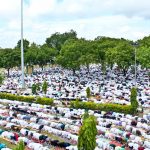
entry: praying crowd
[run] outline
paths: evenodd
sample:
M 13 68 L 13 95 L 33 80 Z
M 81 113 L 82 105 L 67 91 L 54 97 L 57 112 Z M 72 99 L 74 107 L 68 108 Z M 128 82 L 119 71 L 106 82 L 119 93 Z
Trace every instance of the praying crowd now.
M 99 100 L 93 99 L 94 102 L 99 103 L 108 103 L 108 102 L 121 104 L 126 105 L 130 104 L 130 90 L 135 84 L 134 78 L 134 74 L 132 73 L 132 69 L 129 69 L 125 77 L 122 72 L 116 69 L 116 67 L 112 70 L 108 68 L 105 74 L 101 71 L 99 67 L 95 65 L 91 65 L 89 73 L 86 68 L 82 68 L 74 74 L 71 71 L 63 69 L 59 67 L 47 68 L 43 71 L 39 68 L 34 70 L 33 74 L 25 76 L 26 90 L 24 93 L 18 93 L 18 90 L 21 86 L 21 72 L 15 71 L 14 70 L 10 73 L 10 77 L 4 82 L 3 86 L 0 87 L 0 91 L 5 92 L 16 94 L 20 94 L 27 95 L 32 94 L 31 88 L 33 84 L 37 83 L 38 84 L 42 84 L 46 80 L 48 84 L 48 88 L 46 96 L 52 98 L 59 100 L 71 100 L 79 98 L 85 101 L 87 100 L 86 95 L 86 88 L 89 87 L 91 91 L 91 94 L 96 95 L 100 95 Z M 146 108 L 150 107 L 150 92 L 148 71 L 139 68 L 137 71 L 137 79 L 138 95 L 139 104 Z M 45 96 L 41 88 L 36 95 Z
M 49 149 L 53 147 L 60 147 L 66 149 L 72 150 L 76 150 L 77 148 L 76 146 L 78 138 L 78 134 L 80 127 L 82 124 L 82 116 L 84 113 L 84 109 L 74 109 L 59 107 L 52 107 L 36 104 L 31 104 L 23 102 L 14 101 L 6 100 L 0 100 L 1 105 L 0 106 L 0 125 L 2 128 L 0 131 L 0 136 L 8 139 L 15 143 L 20 140 L 24 141 L 28 148 L 35 150 L 38 149 L 45 150 Z M 141 117 L 129 115 L 125 115 L 120 113 L 111 112 L 95 111 L 89 110 L 89 114 L 94 115 L 97 119 L 97 126 L 98 134 L 96 138 L 97 146 L 97 150 L 107 150 L 115 148 L 117 150 L 121 149 L 146 150 L 150 150 L 150 113 L 145 115 Z M 52 139 L 50 135 L 54 135 L 54 137 L 59 137 L 65 140 L 63 142 L 55 139 Z
M 129 69 L 126 75 L 122 74 L 121 71 L 116 68 L 111 69 L 107 68 L 105 75 L 101 70 L 99 66 L 91 65 L 89 73 L 84 67 L 74 73 L 73 72 L 59 67 L 45 68 L 45 70 L 37 69 L 30 75 L 25 75 L 26 90 L 22 92 L 19 89 L 21 85 L 21 72 L 12 70 L 9 77 L 5 79 L 4 84 L 0 87 L 0 91 L 14 94 L 25 95 L 31 95 L 32 93 L 31 86 L 36 83 L 41 84 L 46 80 L 48 87 L 46 95 L 40 89 L 35 96 L 45 96 L 50 98 L 54 98 L 54 106 L 41 105 L 39 104 L 23 102 L 0 99 L 0 138 L 6 139 L 15 144 L 22 140 L 29 150 L 47 150 L 52 149 L 73 150 L 77 150 L 77 146 L 79 131 L 83 121 L 82 117 L 85 111 L 84 109 L 73 109 L 64 105 L 64 100 L 69 102 L 78 98 L 85 102 L 89 100 L 86 96 L 86 90 L 89 86 L 92 96 L 90 100 L 96 103 L 114 103 L 124 105 L 130 105 L 130 89 L 135 85 L 134 74 L 132 73 L 132 69 Z M 98 133 L 96 137 L 96 143 L 97 145 L 95 150 L 150 150 L 150 92 L 148 71 L 140 68 L 137 69 L 137 77 L 136 81 L 138 94 L 137 99 L 142 112 L 148 110 L 147 112 L 140 115 L 134 115 L 118 113 L 110 111 L 111 112 L 106 112 L 99 110 L 89 110 L 89 114 L 95 116 L 97 121 L 97 126 Z M 6 146 L 0 142 L 0 150 L 11 150 Z

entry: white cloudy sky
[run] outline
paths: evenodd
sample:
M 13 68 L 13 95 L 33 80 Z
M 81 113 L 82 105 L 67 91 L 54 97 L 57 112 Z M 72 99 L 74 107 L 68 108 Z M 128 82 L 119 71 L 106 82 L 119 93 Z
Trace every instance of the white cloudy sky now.
M 61 33 L 73 29 L 78 32 L 78 37 L 84 37 L 88 39 L 93 39 L 98 36 L 106 36 L 123 38 L 127 38 L 132 40 L 136 40 L 150 34 L 150 0 L 24 0 L 24 37 L 30 41 L 39 44 L 44 43 L 45 39 L 53 33 L 57 31 Z M 0 47 L 14 47 L 20 38 L 20 4 L 21 0 L 0 0 Z

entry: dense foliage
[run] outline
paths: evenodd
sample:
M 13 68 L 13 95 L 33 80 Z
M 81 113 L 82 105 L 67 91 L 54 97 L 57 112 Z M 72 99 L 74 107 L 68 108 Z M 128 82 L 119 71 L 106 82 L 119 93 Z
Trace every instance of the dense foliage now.
M 32 94 L 37 94 L 37 86 L 38 85 L 34 84 L 32 86 Z
M 131 91 L 130 99 L 131 105 L 133 109 L 133 110 L 135 114 L 138 107 L 137 94 L 137 89 L 136 88 L 132 88 Z
M 133 109 L 131 105 L 126 105 L 114 104 L 110 103 L 104 104 L 99 104 L 92 102 L 86 102 L 72 101 L 71 103 L 71 107 L 73 108 L 80 109 L 78 108 L 82 109 L 97 110 L 109 112 L 108 111 L 120 112 L 118 113 L 132 114 L 134 113 Z
M 30 43 L 28 40 L 24 39 L 24 49 L 25 65 L 34 67 L 34 65 L 38 65 L 44 69 L 44 66 L 48 64 L 58 64 L 65 68 L 72 70 L 75 73 L 76 70 L 80 69 L 81 66 L 86 66 L 89 73 L 89 68 L 90 64 L 99 64 L 103 72 L 105 73 L 106 67 L 110 67 L 112 70 L 113 64 L 117 64 L 119 69 L 126 75 L 127 70 L 134 64 L 135 48 L 137 52 L 137 63 L 141 65 L 144 68 L 150 68 L 150 46 L 149 42 L 150 40 L 150 36 L 144 38 L 137 41 L 139 46 L 135 47 L 134 42 L 121 38 L 121 39 L 106 37 L 98 37 L 93 40 L 88 40 L 81 38 L 82 39 L 77 38 L 77 33 L 72 30 L 64 33 L 59 33 L 57 32 L 48 37 L 43 45 L 38 45 L 34 43 Z M 9 76 L 9 70 L 14 67 L 20 67 L 20 39 L 14 49 L 8 48 L 4 49 L 0 49 L 0 68 L 4 68 L 7 69 L 8 73 L 7 75 Z
M 31 96 L 20 96 L 12 94 L 4 93 L 0 93 L 0 99 L 15 100 L 25 102 L 36 103 L 46 105 L 52 105 L 53 103 L 53 99 L 52 98 L 48 98 L 42 97 L 44 98 L 38 97 L 38 98 Z
M 53 103 L 53 99 L 51 98 L 44 98 L 38 97 L 36 101 L 36 103 L 44 105 L 52 105 Z
M 83 121 L 84 120 L 89 117 L 89 115 L 88 110 L 85 110 L 85 112 L 82 117 Z
M 99 104 L 92 102 L 80 102 L 79 100 L 73 101 L 71 103 L 71 107 L 73 108 L 80 109 L 78 108 L 83 109 L 89 110 L 88 109 L 94 110 L 107 111 L 105 112 L 112 111 L 121 113 L 130 114 L 135 114 L 137 111 L 138 105 L 137 96 L 137 92 L 136 88 L 132 88 L 131 90 L 131 94 L 130 99 L 131 105 L 124 105 L 109 103 L 103 104 Z M 86 116 L 86 113 L 85 114 Z
M 45 95 L 47 92 L 48 84 L 45 80 L 42 86 L 42 90 L 44 93 Z
M 25 150 L 25 145 L 23 141 L 21 141 L 17 144 L 16 148 L 12 149 L 15 150 Z
M 80 129 L 79 133 L 78 142 L 78 150 L 94 150 L 96 146 L 96 137 L 97 133 L 96 122 L 96 118 L 94 116 L 91 116 L 87 117 L 87 118 L 83 120 L 83 124 Z
M 91 95 L 91 91 L 89 87 L 86 89 L 86 95 L 88 99 L 89 99 Z
M 0 98 L 3 99 L 14 100 L 28 102 L 34 102 L 35 101 L 35 97 L 31 96 L 20 96 L 12 94 L 6 93 L 0 93 Z

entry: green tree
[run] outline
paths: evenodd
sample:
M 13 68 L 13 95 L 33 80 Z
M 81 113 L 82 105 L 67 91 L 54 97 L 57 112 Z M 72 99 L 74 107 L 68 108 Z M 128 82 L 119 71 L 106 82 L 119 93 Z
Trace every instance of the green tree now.
M 23 141 L 21 141 L 17 144 L 16 148 L 12 149 L 15 150 L 25 150 L 25 145 Z
M 37 63 L 41 68 L 42 66 L 42 71 L 44 68 L 44 66 L 53 61 L 56 54 L 57 53 L 55 49 L 51 48 L 50 48 L 46 45 L 42 45 L 38 51 L 37 56 Z
M 140 47 L 144 47 L 149 48 L 150 46 L 150 36 L 145 36 L 144 38 L 137 41 Z
M 108 37 L 98 37 L 94 40 L 93 44 L 95 45 L 93 45 L 95 50 L 95 53 L 96 57 L 95 55 L 96 61 L 96 63 L 100 63 L 101 65 L 105 64 L 106 60 L 106 59 L 108 56 L 106 58 L 106 53 L 108 50 L 113 48 L 116 47 L 120 40 L 121 39 L 117 39 Z
M 4 79 L 4 75 L 0 74 L 0 86 L 2 84 L 5 78 Z
M 96 146 L 96 139 L 97 131 L 96 124 L 96 120 L 94 116 L 89 116 L 89 117 L 84 120 L 83 119 L 83 124 L 80 129 L 79 133 L 78 142 L 78 150 L 94 150 Z
M 25 54 L 25 62 L 27 69 L 27 75 L 28 73 L 28 68 L 31 67 L 32 69 L 32 73 L 34 69 L 34 65 L 37 65 L 37 55 L 40 48 L 39 47 L 39 46 L 34 43 L 32 43 L 30 47 L 29 47 L 27 52 Z
M 93 41 L 93 45 L 95 52 L 95 58 L 94 56 L 95 63 L 100 65 L 100 68 L 103 73 L 102 78 L 103 76 L 103 82 L 105 81 L 104 78 L 106 77 L 104 77 L 106 73 L 106 70 L 107 66 L 111 68 L 112 70 L 113 65 L 116 63 L 114 58 L 116 58 L 116 54 L 114 54 L 114 49 L 118 44 L 118 43 L 122 40 L 108 37 L 98 37 Z
M 28 52 L 27 51 L 29 47 L 30 43 L 27 39 L 23 39 L 23 42 L 24 52 Z M 17 47 L 16 45 L 15 49 L 20 49 L 21 47 L 21 41 L 20 39 L 17 43 Z
M 9 72 L 11 68 L 18 66 L 20 66 L 21 59 L 20 56 L 20 51 L 19 51 L 15 49 L 2 49 L 4 50 L 0 50 L 0 67 L 3 68 L 7 69 L 8 74 L 6 75 L 9 76 Z
M 137 49 L 137 59 L 139 63 L 142 67 L 143 68 L 149 69 L 150 67 L 150 47 L 143 47 L 143 46 Z
M 37 86 L 38 85 L 34 84 L 32 86 L 32 94 L 36 94 L 37 92 Z
M 36 85 L 36 91 L 40 91 L 41 87 L 39 86 L 42 84 L 38 83 Z
M 136 88 L 132 88 L 131 91 L 130 100 L 132 108 L 134 113 L 136 113 L 136 111 L 138 107 L 137 94 L 137 89 Z
M 88 99 L 89 99 L 91 95 L 91 91 L 89 87 L 86 89 L 86 95 Z
M 44 92 L 45 95 L 47 92 L 48 84 L 45 80 L 42 87 L 42 91 Z
M 53 64 L 56 56 L 57 56 L 57 52 L 58 53 L 56 49 L 52 48 L 50 48 L 45 44 L 41 46 L 41 50 L 46 54 L 47 54 L 46 61 L 46 63 L 50 63 Z
M 75 74 L 75 71 L 79 69 L 80 67 L 81 62 L 80 64 L 81 50 L 82 50 L 80 45 L 80 41 L 76 40 L 70 40 L 66 42 L 63 46 L 61 50 L 59 55 L 57 56 L 56 60 L 57 64 L 58 64 L 67 69 L 69 69 L 73 71 Z
M 144 37 L 144 38 L 137 41 L 138 45 L 137 54 L 137 60 L 142 67 L 143 68 L 149 69 L 150 67 L 150 36 L 148 36 Z
M 46 43 L 48 47 L 53 48 L 59 52 L 60 51 L 62 46 L 67 40 L 72 39 L 77 39 L 77 35 L 75 31 L 74 30 L 70 30 L 69 32 L 62 33 L 62 34 L 58 32 L 57 32 L 53 34 L 49 37 L 46 39 Z
M 130 66 L 134 63 L 134 59 L 135 55 L 134 49 L 129 42 L 122 42 L 120 43 L 115 47 L 116 55 L 115 61 L 120 69 L 122 70 L 124 75 L 126 75 L 127 72 Z
M 34 65 L 38 64 L 37 63 L 37 55 L 40 48 L 39 47 L 39 46 L 34 43 L 32 43 L 30 47 L 29 47 L 27 52 L 25 54 L 25 64 L 28 64 L 29 66 Z
M 113 66 L 116 62 L 117 50 L 114 48 L 109 48 L 106 52 L 106 61 L 108 65 L 108 67 L 109 65 L 112 70 Z
M 83 119 L 84 120 L 88 118 L 89 116 L 88 110 L 85 110 L 85 111 L 82 117 Z
M 80 58 L 79 60 L 81 65 L 83 65 L 87 67 L 87 70 L 89 73 L 90 69 L 89 71 L 90 67 L 89 69 L 90 64 L 94 63 L 95 61 L 94 62 L 95 58 L 95 50 L 92 44 L 92 41 L 88 41 L 88 40 L 81 39 L 81 41 L 80 39 L 77 45 L 80 49 L 81 55 L 80 54 Z

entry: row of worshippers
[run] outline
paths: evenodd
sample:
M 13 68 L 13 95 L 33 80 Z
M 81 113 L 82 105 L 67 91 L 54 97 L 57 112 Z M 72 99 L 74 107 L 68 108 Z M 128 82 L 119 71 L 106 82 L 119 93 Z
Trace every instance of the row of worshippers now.
M 71 71 L 56 67 L 54 68 L 47 68 L 47 70 L 43 71 L 40 69 L 36 69 L 32 75 L 26 75 L 25 80 L 26 85 L 27 89 L 25 93 L 21 93 L 26 95 L 31 94 L 31 88 L 34 83 L 42 84 L 46 80 L 48 84 L 48 90 L 46 96 L 56 99 L 63 100 L 70 100 L 78 98 L 87 101 L 86 94 L 86 88 L 90 86 L 91 94 L 96 95 L 97 93 L 100 97 L 98 100 L 94 99 L 95 102 L 102 103 L 110 102 L 113 103 L 118 103 L 124 105 L 130 104 L 130 90 L 135 84 L 134 80 L 134 76 L 129 69 L 126 76 L 125 76 L 116 69 L 112 70 L 112 71 L 108 68 L 106 71 L 106 75 L 103 75 L 103 72 L 99 70 L 98 66 L 94 65 L 90 67 L 90 72 L 88 73 L 85 68 L 82 68 L 73 75 Z M 148 84 L 149 83 L 148 72 L 139 68 L 137 74 L 138 99 L 140 104 L 144 107 L 150 107 L 150 88 Z M 10 92 L 15 94 L 19 93 L 17 89 L 21 86 L 20 73 L 20 71 L 16 77 L 16 72 L 14 72 L 15 76 L 11 76 L 10 78 L 6 78 L 4 85 L 1 86 L 0 91 L 6 92 Z M 42 89 L 36 92 L 40 96 L 44 96 Z
M 84 114 L 84 110 L 80 109 L 79 110 L 61 107 L 50 107 L 37 104 L 33 104 L 23 103 L 15 101 L 5 101 L 1 100 L 0 102 L 9 103 L 9 108 L 5 110 L 8 111 L 9 116 L 1 121 L 5 121 L 9 120 L 10 122 L 6 124 L 7 128 L 10 125 L 18 125 L 20 126 L 22 122 L 27 126 L 34 129 L 42 131 L 46 131 L 53 134 L 70 141 L 72 144 L 76 144 L 78 139 L 78 135 L 79 127 L 81 126 L 82 122 L 81 116 Z M 98 132 L 97 139 L 97 144 L 98 148 L 106 149 L 105 144 L 99 144 L 101 143 L 99 139 L 105 139 L 110 142 L 107 146 L 112 146 L 116 147 L 121 144 L 121 146 L 130 147 L 130 149 L 134 149 L 138 148 L 149 149 L 150 147 L 150 132 L 149 134 L 150 128 L 149 124 L 150 122 L 150 117 L 149 119 L 150 114 L 145 115 L 143 119 L 137 116 L 128 115 L 112 112 L 91 111 L 90 109 L 89 114 L 92 114 L 97 117 L 97 126 Z M 3 108 L 1 113 L 6 114 Z M 118 141 L 120 143 L 114 143 L 114 141 Z M 31 122 L 27 125 L 28 120 Z M 39 132 L 36 136 L 41 134 Z M 36 112 L 35 115 L 32 111 Z M 16 110 L 13 108 L 19 108 Z M 25 111 L 19 111 L 23 109 Z M 15 117 L 14 114 L 18 114 Z M 64 125 L 63 127 L 60 125 Z M 126 145 L 123 144 L 126 143 Z M 6 106 L 1 106 L 4 107 Z M 62 118 L 63 115 L 63 120 Z

